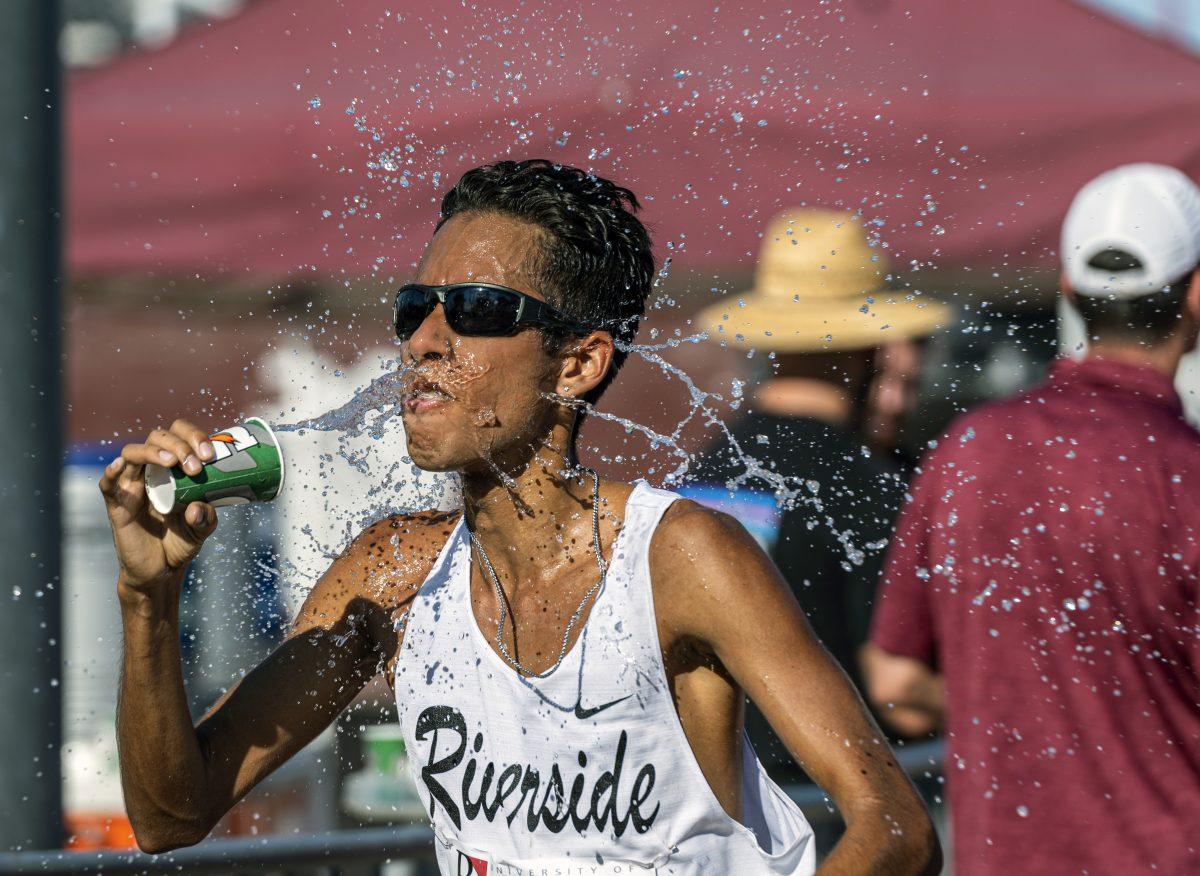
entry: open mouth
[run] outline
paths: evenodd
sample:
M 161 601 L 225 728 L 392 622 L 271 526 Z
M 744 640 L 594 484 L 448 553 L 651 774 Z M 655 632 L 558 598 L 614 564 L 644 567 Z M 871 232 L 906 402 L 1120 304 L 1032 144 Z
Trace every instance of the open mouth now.
M 414 377 L 402 397 L 402 405 L 405 413 L 421 413 L 437 408 L 452 400 L 453 396 L 440 387 L 437 382 L 421 377 Z

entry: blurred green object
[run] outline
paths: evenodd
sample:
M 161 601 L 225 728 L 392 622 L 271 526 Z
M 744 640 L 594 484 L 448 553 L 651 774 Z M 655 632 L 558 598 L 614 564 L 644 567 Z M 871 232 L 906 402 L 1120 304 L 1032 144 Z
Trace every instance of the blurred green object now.
M 350 814 L 367 821 L 389 821 L 422 822 L 426 821 L 426 813 L 411 775 L 402 731 L 398 723 L 368 726 L 362 733 L 366 760 L 364 768 L 346 777 L 342 798 L 343 808 Z

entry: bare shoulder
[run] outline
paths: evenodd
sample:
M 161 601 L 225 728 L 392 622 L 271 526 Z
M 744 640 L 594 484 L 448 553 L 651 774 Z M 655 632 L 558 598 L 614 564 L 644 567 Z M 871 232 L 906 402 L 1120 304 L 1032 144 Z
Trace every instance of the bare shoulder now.
M 726 668 L 745 683 L 747 675 L 764 655 L 763 641 L 785 642 L 784 650 L 798 659 L 828 660 L 813 635 L 793 592 L 769 556 L 736 517 L 681 499 L 672 505 L 652 539 L 650 549 L 650 570 L 661 633 L 717 656 Z
M 775 586 L 779 576 L 770 560 L 738 520 L 730 515 L 681 498 L 674 502 L 665 513 L 651 540 L 649 562 L 657 610 L 677 617 L 682 625 L 692 627 L 708 613 L 715 610 L 725 611 L 755 587 Z
M 757 544 L 737 519 L 726 513 L 712 509 L 688 499 L 677 499 L 665 512 L 651 540 L 650 559 L 652 570 L 657 565 L 667 568 L 680 563 L 690 566 L 701 560 L 722 559 L 757 551 Z
M 459 512 L 424 511 L 415 513 L 391 515 L 368 525 L 332 563 L 310 592 L 296 619 L 295 629 L 329 625 L 331 620 L 345 616 L 349 605 L 360 605 L 364 612 L 388 616 L 413 598 L 428 575 L 460 516 Z
M 359 568 L 372 571 L 373 583 L 419 583 L 423 581 L 461 516 L 460 512 L 423 511 L 414 513 L 391 515 L 368 526 L 353 541 L 344 554 Z

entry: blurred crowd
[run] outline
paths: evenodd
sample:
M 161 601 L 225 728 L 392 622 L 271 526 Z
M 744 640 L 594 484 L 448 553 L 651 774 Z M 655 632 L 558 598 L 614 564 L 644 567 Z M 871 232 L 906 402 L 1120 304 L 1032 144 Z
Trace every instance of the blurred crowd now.
M 1044 381 L 1021 394 L 964 412 L 914 461 L 899 453 L 897 439 L 912 411 L 924 345 L 948 320 L 944 305 L 885 287 L 887 265 L 853 215 L 810 209 L 783 213 L 767 228 L 753 290 L 713 305 L 700 317 L 714 342 L 772 351 L 746 415 L 705 456 L 686 492 L 739 518 L 771 554 L 818 634 L 870 702 L 883 725 L 900 740 L 944 733 L 955 873 L 1194 872 L 1200 865 L 1200 716 L 1196 709 L 1200 668 L 1200 436 L 1186 421 L 1174 378 L 1200 327 L 1200 189 L 1175 168 L 1140 163 L 1106 172 L 1081 190 L 1062 223 L 1062 300 L 1083 322 L 1087 343 L 1053 365 Z M 804 772 L 751 705 L 745 723 L 761 758 L 781 784 L 802 782 Z

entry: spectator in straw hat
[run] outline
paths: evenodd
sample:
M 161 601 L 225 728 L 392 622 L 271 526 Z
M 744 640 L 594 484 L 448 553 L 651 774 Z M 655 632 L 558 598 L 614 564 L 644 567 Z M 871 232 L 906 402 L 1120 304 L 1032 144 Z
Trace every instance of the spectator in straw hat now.
M 687 491 L 691 497 L 735 514 L 755 535 L 785 575 L 823 643 L 857 682 L 857 650 L 865 640 L 870 608 L 886 543 L 905 488 L 899 471 L 865 447 L 859 431 L 865 422 L 882 351 L 887 345 L 909 344 L 936 331 L 950 315 L 946 305 L 884 288 L 886 263 L 853 214 L 806 208 L 776 216 L 766 233 L 752 291 L 723 299 L 703 311 L 699 319 L 713 342 L 758 350 L 768 370 L 751 397 L 750 410 L 729 437 L 702 457 Z M 763 718 L 751 706 L 746 724 L 760 756 L 777 781 L 799 781 L 803 775 Z M 912 396 L 903 387 L 891 387 L 889 398 Z M 904 380 L 915 380 L 916 368 L 903 370 Z

